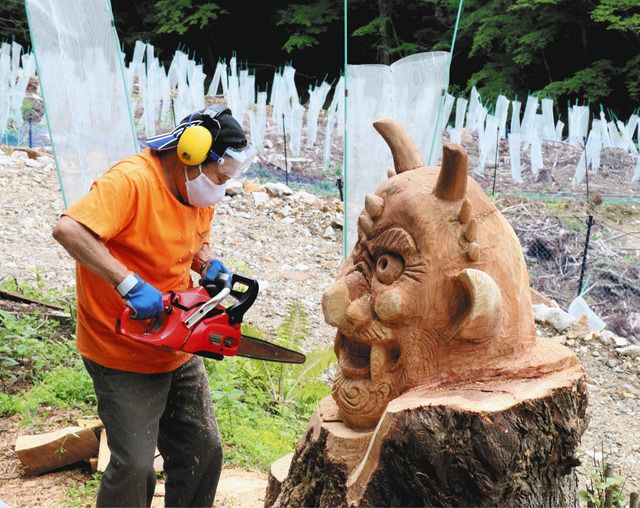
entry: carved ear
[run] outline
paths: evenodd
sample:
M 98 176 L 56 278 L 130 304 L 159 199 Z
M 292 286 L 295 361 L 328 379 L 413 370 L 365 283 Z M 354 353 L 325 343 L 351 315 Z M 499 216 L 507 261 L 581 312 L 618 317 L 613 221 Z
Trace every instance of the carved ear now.
M 373 125 L 388 145 L 391 151 L 393 157 L 396 175 L 397 174 L 424 166 L 418 149 L 405 127 L 398 121 L 393 119 L 385 118 L 374 121 Z
M 460 327 L 458 338 L 475 342 L 481 342 L 497 335 L 502 321 L 502 299 L 500 289 L 492 278 L 486 273 L 480 270 L 469 268 L 464 270 L 458 275 L 457 279 L 461 284 L 466 294 L 468 305 L 468 309 Z
M 434 193 L 438 198 L 448 201 L 456 201 L 464 197 L 466 193 L 468 166 L 468 157 L 466 151 L 461 145 L 453 143 L 446 143 L 443 148 L 443 154 L 440 172 L 434 189 Z

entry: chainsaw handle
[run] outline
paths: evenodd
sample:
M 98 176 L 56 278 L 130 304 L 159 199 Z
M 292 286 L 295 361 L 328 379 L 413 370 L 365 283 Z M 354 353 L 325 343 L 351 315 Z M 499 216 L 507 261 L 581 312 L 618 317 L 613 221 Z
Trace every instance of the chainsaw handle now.
M 226 312 L 229 316 L 229 323 L 233 325 L 242 323 L 243 317 L 244 315 L 254 302 L 258 294 L 259 288 L 259 284 L 257 280 L 242 276 L 236 273 L 232 274 L 231 295 L 235 297 L 238 301 L 236 303 L 226 310 Z M 237 282 L 247 287 L 246 291 L 242 292 L 232 289 Z
M 147 333 L 135 333 L 128 330 L 128 324 L 130 319 L 133 319 L 133 310 L 128 306 L 124 306 L 119 317 L 116 321 L 116 332 L 120 334 L 144 342 L 151 343 L 155 340 Z M 167 314 L 171 313 L 172 309 L 170 298 L 171 298 L 171 294 L 163 295 L 163 311 L 151 319 L 160 319 L 160 327 L 168 330 L 169 326 L 174 330 L 175 326 L 168 325 L 164 322 Z

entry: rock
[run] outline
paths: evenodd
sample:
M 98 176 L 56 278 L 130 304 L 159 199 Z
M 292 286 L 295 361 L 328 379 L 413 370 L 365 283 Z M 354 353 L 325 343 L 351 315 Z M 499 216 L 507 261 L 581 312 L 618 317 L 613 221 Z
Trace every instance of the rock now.
M 269 200 L 269 196 L 264 192 L 257 191 L 252 193 L 255 205 L 262 205 L 268 202 Z
M 54 163 L 54 159 L 53 158 L 46 155 L 40 155 L 36 160 L 43 166 L 50 165 Z
M 246 180 L 244 181 L 243 182 L 243 186 L 244 192 L 249 193 L 257 192 L 260 190 L 260 186 L 258 183 Z
M 290 199 L 294 201 L 300 202 L 305 204 L 312 205 L 316 203 L 318 199 L 316 196 L 305 191 L 297 191 L 290 196 Z
M 274 197 L 281 197 L 287 195 L 292 195 L 293 191 L 286 185 L 280 182 L 276 183 L 269 182 L 264 185 L 264 189 L 269 196 Z
M 625 347 L 629 345 L 629 341 L 626 338 L 615 335 L 613 336 L 613 340 L 614 342 L 616 347 Z
M 616 351 L 620 354 L 624 356 L 627 356 L 631 358 L 636 359 L 640 358 L 640 345 L 631 345 L 629 346 L 620 348 L 616 348 Z
M 536 304 L 533 307 L 535 320 L 539 322 L 547 323 L 554 327 L 559 333 L 563 332 L 573 324 L 574 320 L 568 313 L 557 307 L 547 307 L 546 305 Z
M 609 330 L 604 330 L 598 333 L 598 340 L 604 345 L 613 345 L 614 343 L 613 336 L 614 338 L 615 334 Z
M 335 229 L 339 229 L 342 230 L 343 228 L 344 218 L 343 214 L 336 214 L 334 218 L 331 222 L 331 227 Z
M 609 330 L 603 330 L 599 335 L 599 339 L 602 344 L 610 346 L 614 346 L 619 348 L 629 346 L 629 340 L 623 337 L 618 336 Z
M 334 230 L 331 226 L 327 226 L 322 236 L 322 238 L 330 240 L 334 240 L 335 238 L 335 234 Z
M 618 364 L 614 359 L 610 358 L 605 361 L 607 366 L 613 369 L 614 368 L 618 366 Z
M 25 165 L 28 167 L 40 169 L 42 165 L 39 161 L 31 159 L 26 159 L 25 161 Z
M 10 157 L 15 160 L 20 159 L 28 159 L 29 157 L 27 152 L 22 150 L 15 150 L 11 153 Z
M 226 182 L 226 195 L 233 196 L 240 195 L 244 193 L 244 188 L 243 183 L 235 179 L 231 179 Z

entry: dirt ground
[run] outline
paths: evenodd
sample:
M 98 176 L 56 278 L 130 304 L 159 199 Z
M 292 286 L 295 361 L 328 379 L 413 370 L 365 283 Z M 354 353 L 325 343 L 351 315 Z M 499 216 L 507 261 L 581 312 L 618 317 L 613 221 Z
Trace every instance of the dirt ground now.
M 73 487 L 77 487 L 92 479 L 91 468 L 85 463 L 75 464 L 57 471 L 37 476 L 26 476 L 13 451 L 18 434 L 42 432 L 46 430 L 41 425 L 21 427 L 21 417 L 15 416 L 10 418 L 0 419 L 0 501 L 14 508 L 29 506 L 46 508 L 73 505 L 77 505 L 83 498 L 73 493 Z M 268 478 L 264 472 L 229 468 L 223 468 L 214 506 L 218 508 L 254 506 L 262 506 Z M 46 427 L 53 429 L 73 424 L 75 419 L 81 416 L 78 412 L 68 411 L 53 411 L 47 418 Z M 164 507 L 164 483 L 160 479 L 157 483 L 152 508 Z M 90 499 L 79 506 L 95 506 L 95 501 Z
M 515 183 L 512 178 L 508 141 L 500 140 L 496 167 L 496 159 L 488 161 L 483 171 L 478 171 L 478 135 L 463 131 L 462 143 L 469 155 L 470 171 L 472 175 L 487 192 L 493 190 L 495 172 L 495 191 L 503 194 L 546 195 L 581 197 L 586 195 L 588 185 L 590 195 L 640 199 L 640 182 L 629 184 L 634 173 L 637 157 L 618 149 L 608 148 L 602 150 L 599 171 L 589 170 L 588 175 L 578 186 L 570 184 L 583 151 L 582 148 L 565 142 L 544 141 L 542 145 L 543 167 L 536 176 L 531 171 L 529 150 L 521 150 L 521 168 L 523 183 Z

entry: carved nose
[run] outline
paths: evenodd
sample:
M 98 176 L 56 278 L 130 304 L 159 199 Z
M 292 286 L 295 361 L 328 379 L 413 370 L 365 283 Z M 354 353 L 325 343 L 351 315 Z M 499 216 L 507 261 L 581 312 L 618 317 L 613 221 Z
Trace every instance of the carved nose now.
M 352 302 L 348 307 L 346 311 L 346 319 L 351 326 L 355 328 L 362 328 L 368 326 L 373 320 L 370 302 L 370 295 L 368 294 L 361 297 Z
M 329 326 L 338 327 L 344 324 L 347 310 L 351 302 L 349 296 L 348 287 L 343 279 L 334 283 L 325 290 L 322 299 L 322 305 L 325 321 Z

